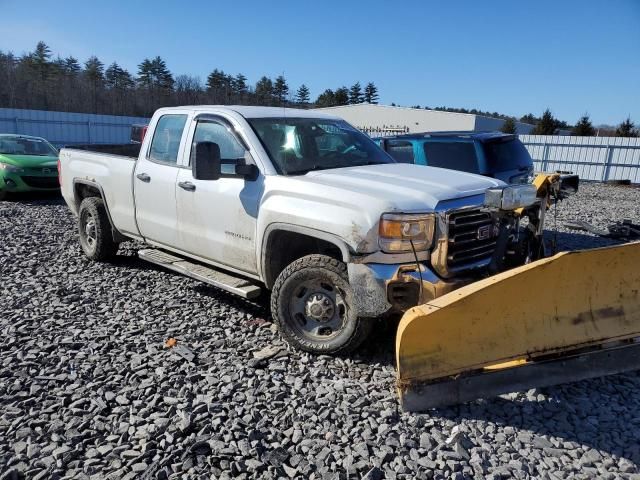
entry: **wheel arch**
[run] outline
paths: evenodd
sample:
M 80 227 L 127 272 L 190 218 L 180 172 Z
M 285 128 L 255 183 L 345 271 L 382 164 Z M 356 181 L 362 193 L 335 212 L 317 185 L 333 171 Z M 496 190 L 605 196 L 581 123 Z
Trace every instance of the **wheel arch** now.
M 315 253 L 325 254 L 343 262 L 348 263 L 351 258 L 352 254 L 346 242 L 339 237 L 330 233 L 306 227 L 291 224 L 273 223 L 268 226 L 264 234 L 261 245 L 261 274 L 264 284 L 271 289 L 277 277 L 284 268 L 292 262 L 304 256 Z M 286 242 L 289 248 L 281 250 L 276 249 L 278 242 Z
M 85 198 L 92 197 L 98 197 L 102 199 L 107 215 L 111 228 L 113 240 L 119 243 L 128 239 L 118 231 L 113 222 L 104 191 L 98 183 L 89 180 L 81 179 L 73 179 L 73 186 L 75 212 L 79 212 L 80 204 Z

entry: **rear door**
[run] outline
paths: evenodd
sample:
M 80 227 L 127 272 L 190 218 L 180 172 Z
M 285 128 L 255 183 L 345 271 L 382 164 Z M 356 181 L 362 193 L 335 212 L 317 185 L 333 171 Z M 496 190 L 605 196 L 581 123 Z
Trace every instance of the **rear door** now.
M 188 113 L 170 113 L 160 116 L 153 131 L 153 137 L 146 152 L 141 154 L 139 159 L 136 163 L 133 179 L 137 226 L 142 236 L 147 240 L 174 248 L 179 248 L 175 189 L 179 170 L 178 163 L 179 154 L 183 148 L 183 140 L 185 127 L 188 117 Z

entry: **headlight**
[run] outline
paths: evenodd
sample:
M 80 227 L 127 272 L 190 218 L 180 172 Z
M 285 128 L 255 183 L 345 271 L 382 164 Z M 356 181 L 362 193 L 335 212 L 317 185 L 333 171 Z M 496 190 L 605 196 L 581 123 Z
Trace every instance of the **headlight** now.
M 487 189 L 485 193 L 485 206 L 505 210 L 513 210 L 517 208 L 529 206 L 536 202 L 537 192 L 535 185 L 509 185 L 511 186 L 493 188 Z
M 0 170 L 3 170 L 10 173 L 24 173 L 24 169 L 19 167 L 14 166 L 9 164 L 3 163 L 0 162 Z
M 435 222 L 434 214 L 383 214 L 380 220 L 379 227 L 379 246 L 385 252 L 390 253 L 405 252 L 412 251 L 411 242 L 416 251 L 421 251 L 430 248 L 433 238 Z

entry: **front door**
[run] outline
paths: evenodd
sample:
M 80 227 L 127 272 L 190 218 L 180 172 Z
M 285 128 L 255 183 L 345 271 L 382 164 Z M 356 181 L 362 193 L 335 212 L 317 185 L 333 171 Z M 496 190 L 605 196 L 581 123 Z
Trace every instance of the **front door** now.
M 193 178 L 191 168 L 181 168 L 178 174 L 176 193 L 180 243 L 185 251 L 197 256 L 250 273 L 257 273 L 256 248 L 256 226 L 258 207 L 262 195 L 263 187 L 262 177 L 252 180 L 225 173 L 231 171 L 230 167 L 240 162 L 244 163 L 250 157 L 242 141 L 236 136 L 227 120 L 217 116 L 208 116 L 201 119 L 196 119 L 191 130 L 192 139 L 184 153 L 189 156 L 185 163 L 190 166 L 194 155 L 196 143 L 204 141 L 217 143 L 220 149 L 223 176 L 217 180 L 197 180 Z
M 179 248 L 176 202 L 176 183 L 179 170 L 178 163 L 178 156 L 182 137 L 187 118 L 186 114 L 169 114 L 159 117 L 147 156 L 142 154 L 136 164 L 133 179 L 137 226 L 142 236 L 147 240 L 175 248 Z

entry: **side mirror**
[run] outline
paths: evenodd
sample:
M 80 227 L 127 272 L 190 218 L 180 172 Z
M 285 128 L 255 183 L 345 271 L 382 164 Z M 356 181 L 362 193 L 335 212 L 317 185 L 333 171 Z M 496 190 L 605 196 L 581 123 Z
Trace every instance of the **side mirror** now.
M 195 156 L 193 160 L 192 171 L 194 179 L 203 180 L 219 180 L 221 173 L 221 166 L 220 149 L 217 143 L 204 141 L 206 142 L 197 142 L 196 147 Z

